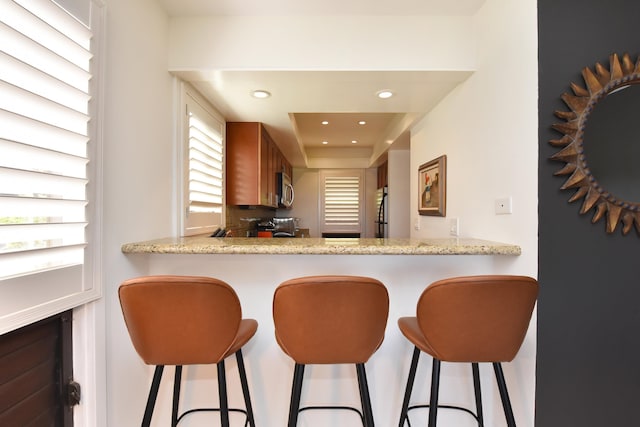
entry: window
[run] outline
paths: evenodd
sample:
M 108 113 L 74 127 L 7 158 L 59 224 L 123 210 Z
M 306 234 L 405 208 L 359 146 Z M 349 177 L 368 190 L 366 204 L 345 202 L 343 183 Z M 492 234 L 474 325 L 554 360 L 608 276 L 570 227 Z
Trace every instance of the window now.
M 184 182 L 182 192 L 182 232 L 185 236 L 212 232 L 215 228 L 223 226 L 224 196 L 224 122 L 215 110 L 204 101 L 200 95 L 188 86 L 185 86 L 184 97 L 186 106 L 184 128 L 184 145 L 182 163 Z
M 361 234 L 364 214 L 363 203 L 363 170 L 324 170 L 320 172 L 321 193 L 321 204 L 320 215 L 321 233 L 326 235 L 337 234 L 351 235 Z
M 102 15 L 99 7 L 90 14 L 96 22 L 83 22 L 51 0 L 7 0 L 0 3 L 0 333 L 76 306 L 100 295 L 100 288 L 93 280 L 93 261 L 97 254 L 97 218 L 99 162 L 98 117 L 98 61 L 94 53 L 98 51 L 98 40 L 95 36 Z

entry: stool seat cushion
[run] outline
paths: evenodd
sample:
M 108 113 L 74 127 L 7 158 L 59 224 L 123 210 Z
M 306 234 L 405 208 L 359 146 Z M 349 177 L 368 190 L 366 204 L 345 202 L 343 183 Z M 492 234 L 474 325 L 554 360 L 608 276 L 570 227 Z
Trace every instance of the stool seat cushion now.
M 398 319 L 398 325 L 401 332 L 408 340 L 422 351 L 434 357 L 439 358 L 438 355 L 428 342 L 419 326 L 417 317 L 402 317 Z
M 509 362 L 516 356 L 524 340 L 537 298 L 538 284 L 535 279 L 523 276 L 492 275 L 449 278 L 435 282 L 424 290 L 418 301 L 415 317 L 398 322 L 401 332 L 418 348 L 442 361 L 451 362 Z
M 218 279 L 206 277 L 158 275 L 132 279 L 124 282 L 118 290 L 124 317 L 134 347 L 144 362 L 150 365 L 173 365 L 216 364 L 235 352 L 255 334 L 257 327 L 257 321 L 250 319 L 243 320 L 240 302 L 234 290 L 226 283 Z
M 245 345 L 255 334 L 257 330 L 258 326 L 258 322 L 254 319 L 242 319 L 242 320 L 239 326 L 237 334 L 230 348 L 227 350 L 223 359 L 235 353 Z
M 389 298 L 386 288 L 380 281 L 368 277 L 352 276 L 311 276 L 284 281 L 277 289 L 274 296 L 273 311 L 276 339 L 283 351 L 299 364 L 350 364 L 365 363 L 375 352 L 383 341 L 388 315 Z

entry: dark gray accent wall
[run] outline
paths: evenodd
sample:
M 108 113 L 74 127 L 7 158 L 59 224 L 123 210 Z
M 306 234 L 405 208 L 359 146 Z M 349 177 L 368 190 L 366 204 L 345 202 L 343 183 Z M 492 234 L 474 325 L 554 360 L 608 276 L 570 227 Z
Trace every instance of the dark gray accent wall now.
M 566 177 L 553 177 L 562 164 L 547 159 L 558 150 L 547 142 L 560 135 L 549 127 L 560 120 L 553 115 L 554 109 L 567 110 L 559 95 L 568 90 L 571 81 L 582 84 L 581 69 L 599 62 L 608 64 L 609 54 L 629 52 L 635 60 L 640 53 L 640 2 L 631 0 L 539 0 L 539 267 L 541 291 L 538 306 L 538 342 L 536 408 L 536 427 L 594 427 L 639 425 L 638 402 L 640 395 L 640 238 L 635 232 L 623 237 L 619 228 L 614 235 L 606 234 L 604 220 L 591 225 L 592 212 L 585 215 L 579 215 L 580 203 L 567 203 L 572 192 L 559 190 Z

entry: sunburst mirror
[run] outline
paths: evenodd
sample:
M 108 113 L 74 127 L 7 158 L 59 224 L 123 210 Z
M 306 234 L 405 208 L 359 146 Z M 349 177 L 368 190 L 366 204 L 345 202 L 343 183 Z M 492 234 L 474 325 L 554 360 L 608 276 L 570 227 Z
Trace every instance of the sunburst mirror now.
M 586 88 L 571 82 L 572 93 L 565 93 L 560 97 L 568 107 L 570 111 L 555 111 L 555 115 L 564 122 L 552 124 L 552 128 L 562 134 L 561 138 L 549 140 L 550 144 L 560 149 L 550 159 L 566 163 L 555 175 L 568 175 L 567 179 L 560 188 L 564 190 L 575 190 L 568 202 L 573 202 L 583 199 L 579 214 L 585 214 L 594 209 L 592 224 L 605 217 L 605 228 L 607 233 L 613 233 L 618 225 L 622 222 L 622 232 L 625 236 L 634 228 L 640 235 L 640 197 L 615 188 L 613 184 L 606 180 L 596 165 L 601 158 L 608 157 L 620 163 L 612 165 L 618 175 L 626 169 L 640 170 L 637 156 L 622 153 L 616 143 L 621 133 L 618 128 L 608 128 L 604 137 L 602 131 L 591 133 L 596 106 L 600 110 L 608 100 L 609 95 L 634 87 L 636 93 L 640 87 L 640 67 L 640 57 L 635 63 L 627 53 L 620 58 L 617 54 L 612 54 L 609 59 L 609 69 L 598 63 L 592 68 L 586 67 L 581 71 Z M 640 181 L 632 182 L 630 177 L 623 177 L 624 186 L 640 189 Z M 630 117 L 636 122 L 628 123 L 630 127 L 637 124 L 640 118 L 637 108 Z M 635 130 L 634 135 L 636 142 L 634 150 L 636 154 L 640 145 L 640 137 Z M 633 160 L 635 165 L 629 166 Z

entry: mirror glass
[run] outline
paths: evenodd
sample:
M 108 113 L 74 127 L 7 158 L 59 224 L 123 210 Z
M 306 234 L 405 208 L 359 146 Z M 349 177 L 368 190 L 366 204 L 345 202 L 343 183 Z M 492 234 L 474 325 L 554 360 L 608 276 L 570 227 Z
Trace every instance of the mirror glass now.
M 629 85 L 612 92 L 599 101 L 589 116 L 586 124 L 583 138 L 584 150 L 587 165 L 591 172 L 602 188 L 620 198 L 633 202 L 640 202 L 640 140 L 639 124 L 640 116 L 640 85 Z

